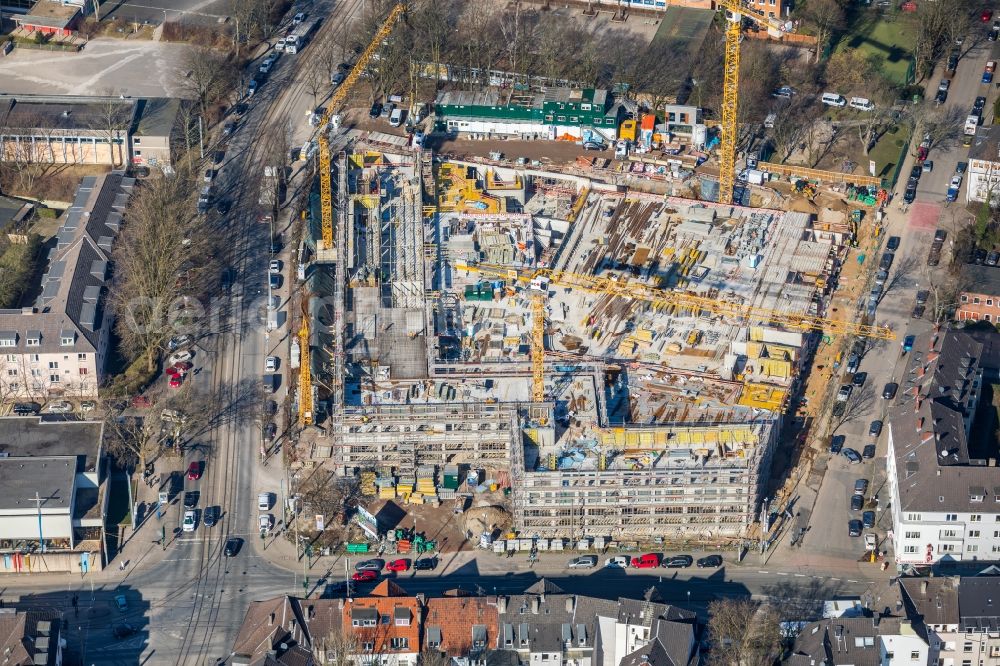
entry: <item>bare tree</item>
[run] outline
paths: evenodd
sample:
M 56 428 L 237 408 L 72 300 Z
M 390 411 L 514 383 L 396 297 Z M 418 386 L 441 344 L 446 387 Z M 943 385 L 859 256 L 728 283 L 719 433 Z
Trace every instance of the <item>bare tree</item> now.
M 773 607 L 748 599 L 723 599 L 710 602 L 709 607 L 709 631 L 713 645 L 708 658 L 709 664 L 716 666 L 771 666 L 781 656 L 781 634 L 778 615 Z
M 104 449 L 121 466 L 126 467 L 136 465 L 143 470 L 148 461 L 156 455 L 160 448 L 160 439 L 159 418 L 126 414 L 128 402 L 117 400 L 102 400 L 102 407 L 105 415 L 104 422 Z
M 816 31 L 817 43 L 814 58 L 818 62 L 821 55 L 833 33 L 845 26 L 845 8 L 839 0 L 810 0 L 805 6 L 802 13 L 805 20 L 813 25 Z
M 127 149 L 127 137 L 132 118 L 133 101 L 124 99 L 108 87 L 101 91 L 102 98 L 96 106 L 97 112 L 93 117 L 90 127 L 97 132 L 108 144 L 113 167 L 121 166 L 125 160 Z
M 313 110 L 317 107 L 320 94 L 324 92 L 330 85 L 330 79 L 323 70 L 315 67 L 310 67 L 306 73 L 305 83 L 306 91 L 311 95 L 313 102 Z
M 208 49 L 191 48 L 186 51 L 181 64 L 181 73 L 178 84 L 195 99 L 200 113 L 207 118 L 208 107 L 218 101 L 231 88 L 233 81 L 237 80 L 237 70 L 232 61 Z

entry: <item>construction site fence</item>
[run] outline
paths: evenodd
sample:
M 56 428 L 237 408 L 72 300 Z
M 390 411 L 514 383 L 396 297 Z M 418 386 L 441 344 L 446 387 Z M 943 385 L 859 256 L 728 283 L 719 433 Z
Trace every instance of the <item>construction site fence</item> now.
M 888 179 L 887 185 L 890 189 L 895 186 L 898 181 L 910 144 L 913 135 L 911 134 L 903 141 L 891 178 Z
M 774 173 L 784 176 L 797 176 L 808 180 L 829 181 L 841 183 L 851 183 L 856 185 L 884 187 L 883 179 L 859 174 L 849 174 L 840 172 L 814 169 L 791 165 L 786 165 L 767 162 L 759 162 L 757 168 L 761 171 Z

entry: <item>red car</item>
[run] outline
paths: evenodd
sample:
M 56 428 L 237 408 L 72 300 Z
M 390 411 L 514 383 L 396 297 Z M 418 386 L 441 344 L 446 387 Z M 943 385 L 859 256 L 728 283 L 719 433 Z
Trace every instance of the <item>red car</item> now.
M 408 570 L 410 565 L 410 560 L 403 558 L 405 559 L 399 559 L 389 562 L 386 566 L 386 570 L 394 572 L 404 572 Z
M 987 23 L 990 21 L 993 15 L 993 11 L 990 9 L 984 9 L 980 16 L 982 22 Z
M 653 553 L 650 553 L 632 558 L 632 568 L 655 568 L 660 566 L 660 555 Z
M 201 469 L 201 464 L 198 462 L 192 462 L 189 466 L 187 473 L 187 478 L 190 480 L 199 480 L 202 474 Z
M 131 404 L 135 408 L 147 408 L 151 407 L 152 403 L 148 397 L 139 395 L 132 398 Z
M 352 580 L 355 582 L 370 582 L 376 580 L 378 576 L 376 572 L 368 570 L 364 571 L 358 571 L 352 575 Z
M 168 384 L 169 388 L 175 389 L 179 388 L 182 384 L 183 380 L 183 375 L 175 375 L 170 377 Z
M 183 374 L 189 371 L 193 368 L 193 364 L 188 361 L 180 361 L 172 365 L 171 368 Z

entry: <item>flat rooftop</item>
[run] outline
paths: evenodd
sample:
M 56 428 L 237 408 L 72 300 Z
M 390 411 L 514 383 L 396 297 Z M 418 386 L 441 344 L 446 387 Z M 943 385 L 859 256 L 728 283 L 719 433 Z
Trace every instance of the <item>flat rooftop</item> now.
M 96 471 L 97 460 L 100 450 L 103 431 L 103 423 L 96 421 L 81 421 L 59 420 L 36 416 L 34 417 L 0 417 L 0 453 L 13 458 L 67 456 L 84 456 L 83 469 L 77 471 Z
M 38 505 L 35 500 L 37 492 L 42 501 L 41 507 L 43 511 L 47 509 L 69 509 L 73 498 L 73 488 L 77 471 L 77 458 L 73 456 L 27 457 L 0 458 L 0 485 L 4 490 L 0 495 L 0 509 L 20 511 L 35 509 Z

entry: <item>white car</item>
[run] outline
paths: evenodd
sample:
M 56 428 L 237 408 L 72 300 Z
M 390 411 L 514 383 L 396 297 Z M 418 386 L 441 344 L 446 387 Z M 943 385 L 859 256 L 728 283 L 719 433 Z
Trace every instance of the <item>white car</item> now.
M 92 411 L 96 408 L 96 402 L 91 400 L 85 400 L 80 403 L 80 410 L 85 413 Z
M 305 20 L 306 16 L 305 12 L 300 12 L 293 16 L 292 25 L 299 25 Z
M 184 532 L 193 532 L 195 529 L 195 513 L 192 509 L 187 511 L 185 511 L 183 519 L 182 528 Z
M 48 406 L 46 411 L 53 414 L 60 413 L 69 413 L 73 411 L 73 407 L 71 403 L 67 401 L 58 401 L 52 403 Z
M 259 72 L 262 74 L 267 74 L 269 73 L 273 63 L 269 60 L 264 60 L 259 67 Z
M 278 358 L 275 356 L 267 356 L 265 359 L 265 372 L 274 372 L 277 370 L 278 362 Z
M 274 259 L 269 261 L 269 273 L 273 274 L 277 274 L 281 272 L 282 268 L 282 264 L 281 260 Z
M 269 511 L 271 507 L 271 496 L 269 492 L 263 492 L 258 494 L 258 509 L 261 511 Z
M 173 365 L 177 363 L 191 360 L 193 357 L 193 352 L 189 350 L 180 350 L 171 355 L 168 359 L 168 365 Z
M 960 188 L 963 178 L 961 174 L 957 174 L 952 177 L 950 183 L 950 187 Z
M 258 522 L 260 532 L 269 532 L 273 524 L 273 516 L 268 513 L 263 513 L 259 515 Z
M 624 569 L 629 567 L 630 560 L 629 556 L 614 556 L 607 559 L 604 566 L 606 568 L 619 568 Z

